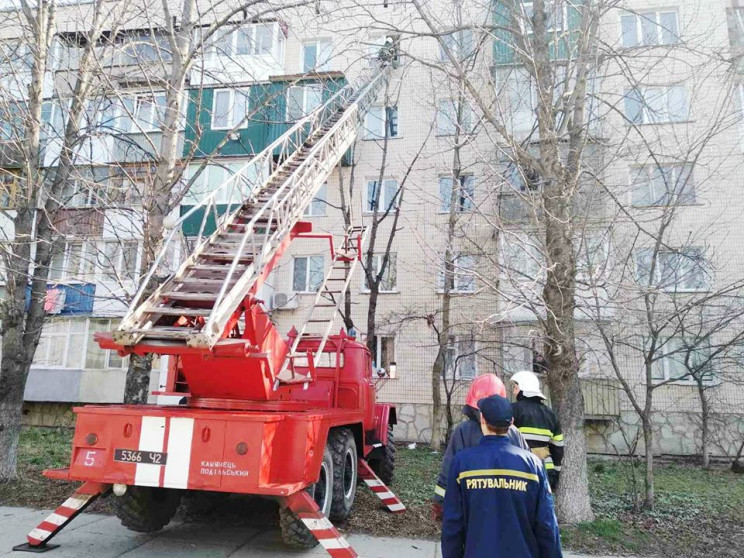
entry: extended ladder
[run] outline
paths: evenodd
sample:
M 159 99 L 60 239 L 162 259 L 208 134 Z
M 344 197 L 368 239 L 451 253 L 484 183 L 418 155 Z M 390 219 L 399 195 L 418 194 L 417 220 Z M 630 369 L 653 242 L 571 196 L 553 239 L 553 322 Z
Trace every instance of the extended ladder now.
M 347 85 L 313 112 L 298 121 L 284 134 L 256 156 L 237 173 L 177 221 L 113 337 L 117 344 L 131 347 L 144 339 L 209 349 L 226 336 L 245 297 L 255 292 L 273 267 L 277 256 L 319 189 L 353 143 L 364 114 L 388 79 L 389 66 L 383 66 L 357 92 Z M 183 224 L 201 213 L 201 222 L 193 251 L 184 262 L 143 301 L 156 272 L 173 251 L 174 242 Z M 211 219 L 218 225 L 209 237 L 204 233 Z M 219 205 L 227 205 L 227 211 L 220 213 Z

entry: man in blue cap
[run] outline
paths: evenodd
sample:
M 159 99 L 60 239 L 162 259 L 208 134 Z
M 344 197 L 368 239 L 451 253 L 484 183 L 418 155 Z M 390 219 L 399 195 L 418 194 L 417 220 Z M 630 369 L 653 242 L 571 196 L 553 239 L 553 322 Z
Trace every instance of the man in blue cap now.
M 513 417 L 510 402 L 502 396 L 495 395 L 478 401 L 478 407 L 481 413 L 481 427 L 484 435 L 478 445 L 458 452 L 450 468 L 444 506 L 442 533 L 442 558 L 561 558 L 562 554 L 558 527 L 548 481 L 542 463 L 535 455 L 510 443 L 507 433 Z

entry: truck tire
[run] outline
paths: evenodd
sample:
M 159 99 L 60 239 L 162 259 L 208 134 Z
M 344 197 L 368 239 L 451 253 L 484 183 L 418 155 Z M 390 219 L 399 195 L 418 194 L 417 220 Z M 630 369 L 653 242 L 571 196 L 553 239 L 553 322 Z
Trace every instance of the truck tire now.
M 372 469 L 384 484 L 389 485 L 393 482 L 395 465 L 395 440 L 393 430 L 393 426 L 389 424 L 388 428 L 387 443 L 383 449 L 383 454 L 381 457 L 370 459 L 369 464 Z
M 128 486 L 127 490 L 124 495 L 113 500 L 116 515 L 120 520 L 123 526 L 132 531 L 148 533 L 158 531 L 168 524 L 177 511 L 181 498 L 181 491 L 172 489 L 132 486 Z
M 281 534 L 283 542 L 291 547 L 305 549 L 313 548 L 319 543 L 311 532 L 297 516 L 287 506 L 279 509 Z M 328 443 L 325 448 L 318 481 L 306 488 L 307 492 L 313 497 L 321 511 L 326 517 L 330 514 L 333 498 L 333 459 Z
M 330 518 L 334 520 L 346 520 L 351 513 L 356 493 L 358 470 L 357 452 L 356 443 L 352 432 L 347 428 L 330 430 L 328 444 L 330 446 L 334 464 L 333 495 Z

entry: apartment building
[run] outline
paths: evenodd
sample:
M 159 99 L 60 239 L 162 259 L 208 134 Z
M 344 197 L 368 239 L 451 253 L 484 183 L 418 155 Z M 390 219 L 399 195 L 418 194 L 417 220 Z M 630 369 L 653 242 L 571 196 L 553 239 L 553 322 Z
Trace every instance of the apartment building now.
M 514 40 L 514 22 L 526 36 L 532 2 L 524 2 L 518 19 L 502 3 L 430 2 L 435 33 L 408 2 L 326 3 L 228 25 L 207 40 L 188 76 L 179 149 L 188 190 L 173 213 L 174 221 L 234 174 L 300 117 L 321 104 L 346 83 L 361 83 L 373 70 L 380 47 L 389 37 L 399 49 L 389 88 L 368 113 L 354 149 L 329 178 L 305 213 L 315 232 L 341 234 L 345 227 L 343 205 L 355 221 L 369 225 L 383 211 L 391 214 L 379 222 L 372 266 L 378 269 L 387 251 L 389 264 L 380 284 L 372 355 L 381 399 L 398 404 L 398 438 L 425 441 L 431 435 L 432 380 L 447 268 L 452 270 L 450 323 L 442 386 L 456 414 L 472 377 L 492 371 L 506 378 L 518 369 L 541 369 L 540 301 L 544 261 L 539 214 L 540 180 L 515 163 L 512 146 L 494 133 L 482 110 L 490 106 L 513 138 L 535 152 L 536 90 Z M 739 219 L 743 206 L 734 193 L 742 180 L 742 102 L 728 61 L 741 51 L 743 11 L 727 2 L 662 1 L 653 5 L 630 1 L 602 16 L 598 33 L 610 56 L 588 80 L 586 168 L 574 200 L 581 223 L 577 248 L 580 286 L 577 330 L 590 450 L 609 453 L 626 448 L 638 431 L 638 416 L 612 368 L 612 356 L 636 396 L 643 398 L 647 355 L 643 331 L 601 336 L 606 324 L 629 325 L 643 299 L 624 283 L 642 278 L 675 301 L 678 292 L 701 297 L 744 276 Z M 144 254 L 142 195 L 152 182 L 164 108 L 169 48 L 165 29 L 140 20 L 128 22 L 101 44 L 99 56 L 109 87 L 90 101 L 86 157 L 64 197 L 58 228 L 64 240 L 50 268 L 47 304 L 49 313 L 25 395 L 35 421 L 66 407 L 51 403 L 121 402 L 127 361 L 93 344 L 93 333 L 115 327 L 135 291 Z M 665 340 L 650 365 L 659 427 L 656 452 L 677 454 L 698 453 L 700 393 L 685 364 L 711 354 L 698 346 L 686 351 L 685 333 L 657 335 Z M 262 293 L 281 332 L 302 324 L 331 261 L 326 240 L 297 239 Z M 64 75 L 74 69 L 83 34 L 69 19 L 58 34 L 44 117 L 47 123 L 44 166 L 54 168 L 64 124 Z M 717 454 L 727 450 L 744 429 L 740 415 L 744 393 L 736 381 L 740 363 L 727 349 L 724 374 L 713 358 L 703 384 L 715 407 Z M 572 2 L 551 3 L 549 28 L 558 36 L 550 56 L 558 61 L 571 57 L 581 26 L 581 12 Z M 362 272 L 351 282 L 352 320 L 365 338 L 370 288 Z M 662 251 L 655 250 L 650 232 L 638 243 L 639 222 L 657 228 L 660 209 L 678 206 Z M 3 164 L 3 208 L 11 212 L 19 178 L 11 156 Z M 197 213 L 180 230 L 185 238 L 196 235 L 203 216 Z M 456 79 L 456 65 L 465 70 L 482 103 Z M 733 323 L 712 332 L 710 338 L 737 337 Z M 22 99 L 23 88 L 7 82 L 4 94 Z M 607 337 L 619 343 L 616 354 L 606 348 Z M 7 73 L 16 83 L 24 68 Z M 12 240 L 6 219 L 2 230 Z M 173 253 L 172 266 L 184 255 Z

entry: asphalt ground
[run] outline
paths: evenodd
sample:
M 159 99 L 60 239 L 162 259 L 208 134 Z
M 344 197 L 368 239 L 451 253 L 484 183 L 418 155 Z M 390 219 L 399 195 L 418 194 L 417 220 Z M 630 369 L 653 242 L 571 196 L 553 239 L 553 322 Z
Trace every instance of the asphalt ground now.
M 152 534 L 139 534 L 122 527 L 116 517 L 83 513 L 75 519 L 49 543 L 61 545 L 43 554 L 48 558 L 135 558 L 190 557 L 272 558 L 329 555 L 320 547 L 307 551 L 290 550 L 282 544 L 278 529 L 256 528 L 173 522 L 160 532 Z M 437 558 L 441 557 L 438 541 L 375 537 L 351 534 L 347 539 L 361 558 Z M 26 534 L 49 514 L 51 510 L 36 510 L 28 508 L 0 506 L 0 556 L 22 558 L 30 554 L 12 551 L 12 547 L 26 542 Z M 565 552 L 566 558 L 589 558 Z

